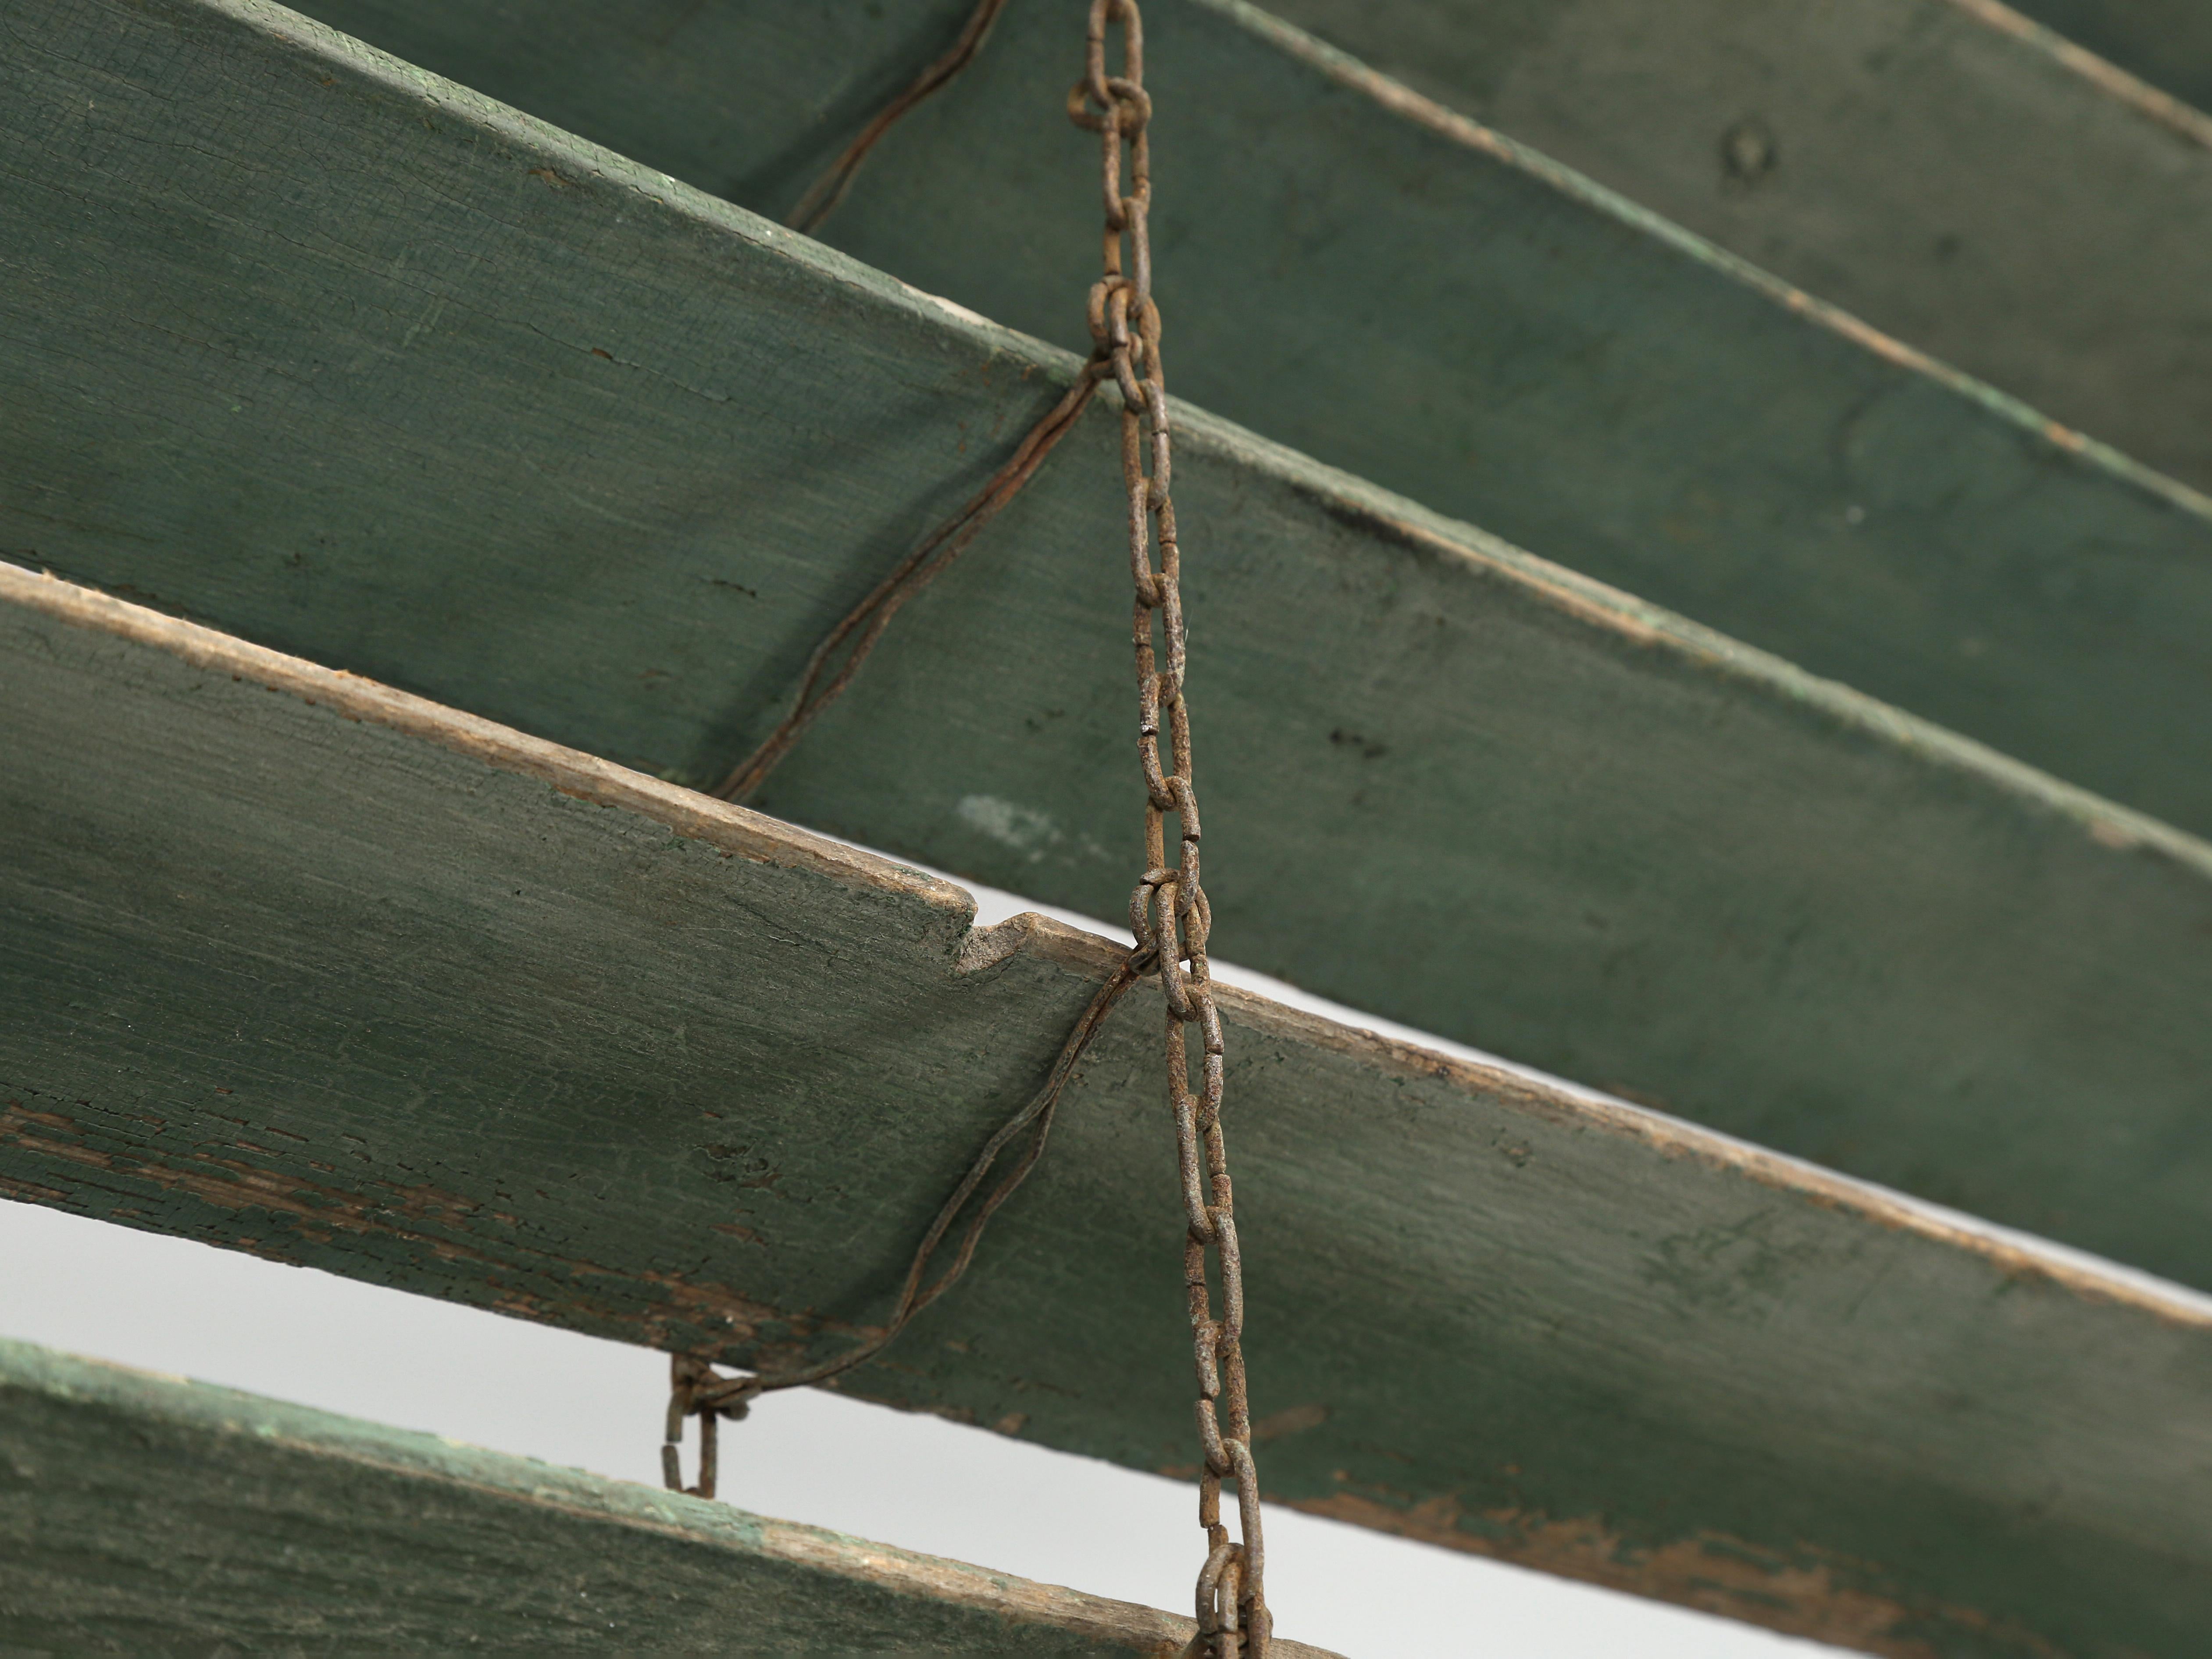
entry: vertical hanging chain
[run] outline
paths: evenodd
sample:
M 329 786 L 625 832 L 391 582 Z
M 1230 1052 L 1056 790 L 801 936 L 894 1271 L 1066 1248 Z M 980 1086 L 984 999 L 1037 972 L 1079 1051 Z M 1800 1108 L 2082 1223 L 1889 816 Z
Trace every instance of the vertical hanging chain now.
M 1088 314 L 1096 360 L 1103 358 L 1121 393 L 1122 469 L 1128 501 L 1128 554 L 1134 590 L 1133 637 L 1139 693 L 1139 755 L 1147 795 L 1145 816 L 1146 870 L 1130 900 L 1130 922 L 1139 951 L 1153 951 L 1166 1006 L 1165 1051 L 1168 1091 L 1176 1131 L 1186 1226 L 1184 1267 L 1199 1394 L 1195 1410 L 1203 1455 L 1199 1516 L 1210 1547 L 1197 1583 L 1198 1651 L 1213 1659 L 1265 1659 L 1271 1624 L 1263 1594 L 1264 1549 L 1242 1341 L 1244 1311 L 1239 1254 L 1223 1132 L 1224 1040 L 1212 992 L 1207 951 L 1211 910 L 1200 884 L 1200 830 L 1186 689 L 1186 635 L 1179 588 L 1180 550 L 1172 499 L 1170 439 L 1150 245 L 1149 98 L 1143 87 L 1143 28 L 1136 0 L 1091 0 L 1084 74 L 1068 96 L 1070 118 L 1102 137 L 1103 276 L 1090 292 Z M 1236 1483 L 1241 1539 L 1233 1542 L 1220 1516 L 1223 1480 Z M 1122 74 L 1107 74 L 1107 30 L 1116 22 L 1122 32 Z M 1196 1026 L 1201 1045 L 1199 1090 L 1193 1094 L 1186 1027 Z M 1165 860 L 1165 820 L 1176 817 L 1179 843 L 1176 864 Z M 1221 1316 L 1212 1314 L 1209 1252 L 1219 1273 Z M 1170 770 L 1163 768 L 1159 744 L 1164 724 Z M 1156 522 L 1158 565 L 1152 559 Z
M 1159 313 L 1152 295 L 1148 127 L 1152 106 L 1143 86 L 1142 22 L 1136 0 L 1091 0 L 1083 76 L 1067 96 L 1070 118 L 1102 138 L 1103 275 L 1088 296 L 1092 353 L 1078 380 L 977 495 L 878 586 L 817 647 L 787 718 L 714 793 L 739 799 L 751 793 L 854 677 L 899 607 L 956 557 L 1077 423 L 1098 382 L 1110 376 L 1120 392 L 1141 769 L 1146 787 L 1145 871 L 1129 903 L 1135 949 L 1079 1020 L 1044 1087 L 992 1138 L 918 1248 L 891 1322 L 872 1339 L 834 1359 L 782 1374 L 725 1378 L 701 1358 L 675 1356 L 663 1455 L 666 1485 L 707 1498 L 715 1492 L 715 1419 L 742 1416 L 759 1393 L 822 1382 L 875 1355 L 965 1271 L 986 1223 L 1040 1159 L 1058 1096 L 1115 1003 L 1146 972 L 1157 972 L 1165 1000 L 1165 1060 L 1185 1218 L 1184 1273 L 1198 1390 L 1196 1419 L 1203 1455 L 1199 1512 L 1209 1549 L 1195 1589 L 1198 1633 L 1187 1653 L 1206 1659 L 1266 1659 L 1273 1625 L 1263 1591 L 1264 1547 L 1242 1341 L 1245 1306 L 1223 1127 L 1224 1044 L 1206 954 L 1212 915 L 1200 883 L 1200 832 L 1185 682 L 1187 657 Z M 860 160 L 888 125 L 973 58 L 1004 0 L 981 0 L 958 43 L 857 141 L 804 204 L 811 224 L 840 201 Z M 951 1268 L 924 1287 L 931 1255 L 1022 1129 L 1030 1129 L 1030 1145 L 974 1214 Z M 688 1415 L 702 1418 L 701 1480 L 684 1486 L 678 1449 Z M 1223 1481 L 1236 1485 L 1239 1535 L 1232 1540 L 1220 1513 Z M 1121 26 L 1123 73 L 1107 74 L 1107 35 Z M 1200 1036 L 1199 1087 L 1194 1094 L 1187 1025 Z M 1166 818 L 1177 820 L 1178 861 L 1166 863 Z M 1209 1265 L 1220 1281 L 1221 1316 L 1214 1317 Z

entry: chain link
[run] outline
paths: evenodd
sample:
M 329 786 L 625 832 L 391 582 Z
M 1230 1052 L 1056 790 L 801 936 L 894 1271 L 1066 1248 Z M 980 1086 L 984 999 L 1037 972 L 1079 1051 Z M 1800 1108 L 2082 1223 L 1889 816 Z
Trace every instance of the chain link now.
M 1209 975 L 1210 908 L 1200 882 L 1200 828 L 1186 686 L 1186 636 L 1180 592 L 1180 550 L 1171 495 L 1171 445 L 1149 239 L 1151 100 L 1144 88 L 1142 22 L 1136 0 L 1091 0 L 1084 74 L 1068 94 L 1070 118 L 1102 137 L 1103 276 L 1091 291 L 1088 311 L 1096 360 L 1103 358 L 1121 393 L 1122 470 L 1128 502 L 1128 554 L 1134 592 L 1133 637 L 1139 693 L 1139 754 L 1146 789 L 1146 870 L 1130 900 L 1130 924 L 1139 950 L 1154 951 L 1166 1007 L 1165 1058 L 1186 1219 L 1184 1270 L 1198 1388 L 1196 1418 L 1203 1455 L 1199 1516 L 1210 1547 L 1197 1584 L 1198 1652 L 1214 1659 L 1265 1659 L 1272 1623 L 1263 1595 L 1264 1549 L 1242 1341 L 1244 1316 L 1240 1258 L 1220 1115 L 1224 1086 L 1224 1041 Z M 1233 1542 L 1220 1516 L 1224 1480 L 1236 1483 L 1240 1538 Z M 1108 31 L 1121 27 L 1122 74 L 1107 74 Z M 1200 1035 L 1200 1083 L 1193 1093 L 1187 1027 Z M 1177 819 L 1178 861 L 1166 861 L 1166 817 Z M 1208 1255 L 1221 1285 L 1221 1316 L 1213 1316 Z M 1170 747 L 1166 768 L 1159 750 L 1164 730 Z

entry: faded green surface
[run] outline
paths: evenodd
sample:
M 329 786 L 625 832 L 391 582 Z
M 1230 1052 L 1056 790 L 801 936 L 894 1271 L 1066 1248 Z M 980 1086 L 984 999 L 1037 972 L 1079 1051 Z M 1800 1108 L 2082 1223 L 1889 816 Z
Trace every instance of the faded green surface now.
M 1114 952 L 1045 924 L 964 940 L 965 894 L 665 786 L 433 712 L 394 711 L 332 676 L 299 678 L 186 639 L 198 661 L 11 606 L 0 611 L 0 706 L 9 710 L 9 764 L 1 775 L 0 1192 L 627 1340 L 746 1355 L 829 1350 L 884 1311 L 917 1233 L 988 1129 L 1031 1089 Z M 1273 1495 L 1332 1514 L 1884 1653 L 2035 1658 L 2196 1655 L 2212 1613 L 2212 1313 L 1951 1231 L 1861 1188 L 1691 1130 L 1228 995 L 1229 1103 L 1262 1471 Z M 1049 1158 L 987 1237 L 973 1276 L 852 1388 L 1141 1468 L 1188 1470 L 1194 1455 L 1171 1129 L 1158 1099 L 1158 1005 L 1148 990 L 1117 1012 L 1065 1103 Z
M 73 54 L 9 53 L 19 90 L 0 118 L 40 128 L 36 170 L 0 192 L 17 276 L 5 287 L 0 523 L 16 555 L 653 772 L 710 780 L 770 723 L 812 642 L 1049 402 L 1067 361 L 479 100 L 297 33 L 291 47 L 214 13 L 161 1 L 16 15 L 16 40 L 69 34 Z M 1472 532 L 1186 411 L 1177 455 L 1218 951 L 1334 997 L 1979 1213 L 2212 1285 L 2212 850 L 2025 774 L 1911 720 L 1540 564 Z M 854 693 L 817 726 L 762 799 L 767 810 L 1097 915 L 1121 912 L 1140 850 L 1113 414 L 1102 407 L 963 563 L 908 609 Z
M 128 1370 L 0 1340 L 0 1641 L 9 1656 L 112 1654 L 167 1659 L 247 1654 L 378 1655 L 469 1651 L 763 1655 L 1032 1655 L 1169 1659 L 1188 1637 L 1188 1620 L 678 1496 L 229 1390 Z
M 2212 819 L 2212 518 L 2203 498 L 2048 428 L 2040 416 L 1878 339 L 1551 162 L 1443 114 L 1388 107 L 1392 87 L 1232 0 L 1154 0 L 1146 11 L 1157 121 L 1156 241 L 1170 386 L 1198 404 L 1352 472 L 2199 834 Z M 574 0 L 458 7 L 438 0 L 317 0 L 309 9 L 405 57 L 750 207 L 780 216 L 872 108 L 947 36 L 969 0 L 884 8 L 864 1 L 641 0 L 613 9 Z M 1097 147 L 1060 111 L 1080 56 L 1074 13 L 1047 3 L 1010 8 L 981 59 L 887 140 L 823 234 L 866 262 L 1041 338 L 1086 349 L 1080 305 L 1097 264 Z M 2148 202 L 2105 178 L 2096 223 L 2053 225 L 2053 234 L 2118 244 L 2025 264 L 1966 302 L 1993 321 L 2021 287 L 2066 305 L 2064 271 L 2102 260 L 2112 324 L 2075 324 L 2096 374 L 2118 373 L 2118 329 L 2186 392 L 2155 419 L 2148 397 L 2115 388 L 2103 406 L 2138 404 L 2212 469 L 2212 349 L 2204 222 L 2202 149 L 2167 139 L 2184 181 Z M 1971 106 L 1934 92 L 1897 129 L 1916 174 L 1935 168 L 1946 120 L 2000 148 L 1995 87 Z M 1832 15 L 1832 40 L 1881 29 L 1859 6 L 1776 3 Z M 2124 284 L 2172 286 L 2193 308 L 2164 313 Z M 1696 28 L 1676 5 L 1644 6 L 1647 29 Z M 2032 182 L 2031 214 L 2061 216 Z
M 2212 109 L 2212 11 L 2198 0 L 2014 0 L 2014 9 L 2150 82 L 2203 109 Z
M 2212 477 L 2212 122 L 2130 97 L 2069 67 L 2041 33 L 2006 27 L 1955 0 L 1273 0 L 1270 9 L 1445 104 L 1478 118 L 1884 331 L 2201 489 Z M 1955 467 L 1948 455 L 1917 465 Z

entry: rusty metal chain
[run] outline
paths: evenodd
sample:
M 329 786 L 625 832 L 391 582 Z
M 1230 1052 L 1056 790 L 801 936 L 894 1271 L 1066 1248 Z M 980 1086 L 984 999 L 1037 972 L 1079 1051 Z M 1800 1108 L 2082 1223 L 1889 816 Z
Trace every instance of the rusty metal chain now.
M 1145 816 L 1146 872 L 1131 896 L 1130 924 L 1139 949 L 1154 951 L 1166 1006 L 1165 1054 L 1186 1218 L 1184 1267 L 1199 1394 L 1196 1415 L 1203 1455 L 1199 1516 L 1210 1547 L 1197 1584 L 1198 1651 L 1213 1659 L 1265 1659 L 1272 1625 L 1263 1594 L 1264 1547 L 1242 1342 L 1244 1313 L 1240 1257 L 1223 1132 L 1224 1042 L 1206 956 L 1211 911 L 1200 882 L 1200 828 L 1186 686 L 1187 657 L 1159 313 L 1152 294 L 1148 131 L 1152 105 L 1144 88 L 1142 20 L 1135 0 L 1091 0 L 1083 78 L 1070 90 L 1067 112 L 1077 125 L 1102 137 L 1103 276 L 1091 291 L 1088 312 L 1095 357 L 1103 356 L 1121 396 L 1122 471 L 1128 499 L 1128 553 L 1134 592 L 1133 636 L 1139 692 L 1139 755 L 1147 795 Z M 1223 1481 L 1236 1483 L 1240 1538 L 1233 1542 L 1220 1516 Z M 1107 74 L 1107 32 L 1121 27 L 1122 73 Z M 1194 1094 L 1186 1027 L 1195 1027 L 1200 1041 L 1199 1086 Z M 1165 860 L 1165 820 L 1172 813 L 1178 827 L 1177 862 Z M 1221 1315 L 1212 1314 L 1209 1252 L 1220 1282 Z M 1159 753 L 1164 729 L 1170 746 L 1166 769 Z M 1159 564 L 1152 561 L 1155 524 Z
M 663 1457 L 667 1486 L 710 1498 L 715 1490 L 715 1419 L 741 1417 L 758 1394 L 823 1381 L 877 1354 L 966 1270 L 985 1224 L 1041 1158 L 1059 1094 L 1113 1006 L 1140 977 L 1157 971 L 1165 1000 L 1165 1059 L 1185 1218 L 1184 1274 L 1197 1383 L 1196 1418 L 1202 1453 L 1199 1515 L 1209 1549 L 1197 1582 L 1195 1659 L 1266 1659 L 1273 1623 L 1264 1597 L 1264 1547 L 1242 1341 L 1244 1317 L 1241 1263 L 1222 1124 L 1224 1048 L 1206 955 L 1212 915 L 1200 880 L 1200 826 L 1186 690 L 1187 643 L 1180 592 L 1180 550 L 1171 494 L 1171 446 L 1149 238 L 1151 100 L 1144 89 L 1142 21 L 1136 0 L 1091 0 L 1083 75 L 1067 95 L 1070 118 L 1102 138 L 1103 274 L 1088 297 L 1093 350 L 1079 377 L 975 496 L 889 574 L 816 647 L 787 717 L 714 793 L 740 800 L 755 790 L 813 719 L 848 686 L 901 605 L 953 561 L 1077 423 L 1100 382 L 1110 377 L 1119 390 L 1143 782 L 1146 870 L 1129 902 L 1135 949 L 1079 1019 L 1043 1088 L 994 1135 L 942 1208 L 915 1255 L 891 1320 L 876 1336 L 834 1359 L 787 1372 L 726 1378 L 701 1358 L 676 1356 Z M 836 204 L 866 149 L 898 116 L 971 59 L 1004 0 L 983 0 L 958 43 L 876 119 L 808 199 L 824 214 Z M 924 1288 L 932 1255 L 1008 1144 L 1033 1124 L 1028 1146 L 972 1217 L 952 1267 Z M 685 1417 L 702 1417 L 701 1481 L 683 1486 L 679 1449 Z M 1240 1522 L 1233 1540 L 1220 1513 L 1224 1481 L 1234 1482 Z M 1123 72 L 1107 74 L 1108 33 L 1120 25 Z M 1177 861 L 1166 862 L 1166 819 L 1176 819 Z M 1193 1090 L 1188 1026 L 1199 1031 L 1198 1085 Z M 1218 1275 L 1222 1312 L 1213 1314 L 1212 1276 Z

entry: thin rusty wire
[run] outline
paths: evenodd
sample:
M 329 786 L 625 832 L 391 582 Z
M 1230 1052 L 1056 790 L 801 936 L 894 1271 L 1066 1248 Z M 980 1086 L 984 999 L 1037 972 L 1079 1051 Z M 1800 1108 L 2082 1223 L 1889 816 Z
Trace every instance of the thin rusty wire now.
M 744 1417 L 753 1399 L 764 1393 L 820 1383 L 869 1360 L 886 1348 L 915 1317 L 944 1295 L 967 1272 L 989 1219 L 1024 1182 L 1043 1154 L 1060 1096 L 1115 1006 L 1154 965 L 1152 952 L 1135 949 L 1093 997 L 1073 1030 L 1042 1087 L 992 1135 L 943 1206 L 916 1249 L 889 1322 L 860 1344 L 829 1359 L 782 1371 L 725 1377 L 704 1360 L 688 1355 L 672 1355 L 671 1396 L 662 1449 L 664 1482 L 669 1488 L 709 1498 L 715 1495 L 717 1454 L 716 1419 Z M 1002 1154 L 1027 1127 L 1030 1136 L 1012 1166 L 982 1200 L 969 1220 L 952 1262 L 934 1281 L 923 1282 L 935 1252 Z M 701 1417 L 700 1480 L 689 1487 L 682 1480 L 680 1455 L 684 1419 L 691 1414 Z
M 811 185 L 787 217 L 787 225 L 803 233 L 813 233 L 843 201 L 867 155 L 896 122 L 957 76 L 979 53 L 1006 0 L 980 0 L 951 46 L 878 112 L 868 125 Z
M 819 1383 L 871 1359 L 965 1273 L 989 1218 L 1021 1184 L 1042 1155 L 1059 1096 L 1114 1005 L 1149 969 L 1153 955 L 1139 948 L 1101 988 L 1076 1024 L 1042 1087 L 988 1140 L 919 1244 L 890 1319 L 876 1335 L 834 1358 L 784 1372 L 725 1377 L 703 1359 L 684 1354 L 672 1358 L 672 1389 L 662 1449 L 664 1482 L 672 1489 L 712 1498 L 717 1484 L 718 1419 L 744 1418 L 752 1399 L 768 1392 Z M 1109 365 L 1100 357 L 1085 364 L 1078 377 L 975 495 L 928 536 L 835 626 L 811 654 L 789 711 L 770 734 L 710 793 L 722 799 L 743 800 L 757 790 L 806 729 L 848 686 L 900 608 L 951 565 L 1024 485 L 1085 411 Z M 815 228 L 840 204 L 868 151 L 899 118 L 967 66 L 982 46 L 1006 0 L 981 0 L 953 46 L 884 108 L 802 199 L 788 222 L 803 231 Z M 1036 1126 L 1019 1158 L 971 1217 L 952 1264 L 933 1283 L 922 1283 L 935 1251 L 1009 1143 L 1030 1123 Z M 680 1450 L 685 1418 L 701 1418 L 700 1480 L 688 1487 L 682 1480 Z
M 832 629 L 810 656 L 789 711 L 769 736 L 711 792 L 717 798 L 743 802 L 755 793 L 806 729 L 848 686 L 899 609 L 958 558 L 986 525 L 1017 495 L 1060 441 L 1077 426 L 1109 365 L 1096 359 L 1085 364 L 1079 378 L 1023 439 L 1010 458 L 959 511 L 936 528 Z

